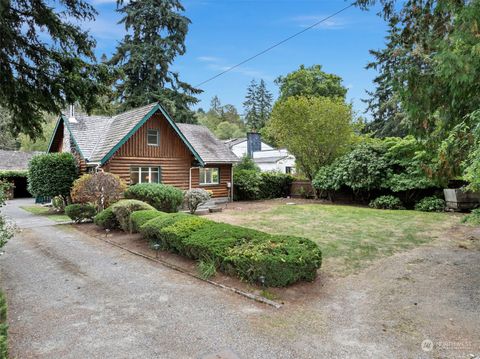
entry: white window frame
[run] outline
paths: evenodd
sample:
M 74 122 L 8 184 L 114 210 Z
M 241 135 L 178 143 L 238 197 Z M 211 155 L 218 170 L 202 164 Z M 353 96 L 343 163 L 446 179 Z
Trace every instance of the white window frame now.
M 130 181 L 132 185 L 133 183 L 131 179 L 131 174 L 134 172 L 138 172 L 138 177 L 139 181 L 135 184 L 146 183 L 161 183 L 161 168 L 158 166 L 157 166 L 134 166 L 130 167 Z M 142 173 L 142 168 L 146 168 L 148 167 L 148 175 L 149 181 L 147 182 L 142 182 Z M 151 181 L 152 177 L 152 169 L 156 169 L 158 172 L 158 182 L 153 182 Z
M 147 129 L 147 145 L 150 146 L 158 147 L 160 142 L 160 131 L 157 129 Z M 149 142 L 150 136 L 151 134 L 152 136 L 154 135 L 149 132 L 151 132 L 155 131 L 156 139 L 156 143 L 151 143 Z
M 210 186 L 219 185 L 220 183 L 220 169 L 217 167 L 202 167 L 200 168 L 199 169 L 199 185 L 204 186 Z M 208 170 L 215 170 L 217 171 L 217 175 L 218 181 L 216 182 L 206 182 L 207 177 L 206 175 L 206 171 Z M 210 177 L 211 179 L 213 176 L 213 171 Z M 203 172 L 203 177 L 202 174 L 202 170 Z

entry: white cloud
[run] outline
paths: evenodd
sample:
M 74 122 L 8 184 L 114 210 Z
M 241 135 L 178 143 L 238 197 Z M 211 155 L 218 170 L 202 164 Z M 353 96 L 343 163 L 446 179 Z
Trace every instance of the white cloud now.
M 300 27 L 304 28 L 308 27 L 321 20 L 327 17 L 327 15 L 304 15 L 302 16 L 297 16 L 290 18 L 290 21 L 296 23 Z M 332 30 L 341 29 L 346 28 L 347 22 L 344 18 L 338 17 L 334 17 L 324 21 L 315 27 L 317 29 L 327 29 Z

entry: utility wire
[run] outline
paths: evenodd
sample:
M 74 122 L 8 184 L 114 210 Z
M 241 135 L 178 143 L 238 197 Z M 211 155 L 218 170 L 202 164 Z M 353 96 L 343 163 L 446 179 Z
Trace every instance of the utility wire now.
M 304 29 L 276 43 L 256 54 L 221 72 L 196 85 L 197 88 L 223 75 L 244 64 L 262 55 L 275 48 L 296 37 L 314 28 L 322 23 L 339 14 L 354 6 L 355 4 L 355 2 L 324 18 Z

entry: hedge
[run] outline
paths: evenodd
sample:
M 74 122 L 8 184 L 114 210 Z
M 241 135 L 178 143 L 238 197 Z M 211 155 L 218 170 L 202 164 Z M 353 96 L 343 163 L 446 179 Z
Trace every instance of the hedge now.
M 124 199 L 126 200 L 121 200 L 115 203 L 110 207 L 112 211 L 115 216 L 119 226 L 123 231 L 131 231 L 130 222 L 130 216 L 133 212 L 141 210 L 155 210 L 152 206 L 147 203 L 143 202 L 139 200 L 131 199 Z
M 96 210 L 94 206 L 90 204 L 72 204 L 65 207 L 65 214 L 71 219 L 77 223 L 81 222 L 85 220 L 92 220 L 96 214 Z
M 27 178 L 28 174 L 28 170 L 0 170 L 0 179 L 4 179 L 19 178 Z
M 148 221 L 154 218 L 160 217 L 162 216 L 166 216 L 166 213 L 153 209 L 155 210 L 141 210 L 133 212 L 130 216 L 130 230 L 135 233 L 139 231 L 140 227 Z
M 119 228 L 119 224 L 114 213 L 113 212 L 111 207 L 109 207 L 97 214 L 94 218 L 94 223 L 99 226 L 105 229 L 114 229 Z
M 321 264 L 321 252 L 317 245 L 308 239 L 290 236 L 276 236 L 255 230 L 227 224 L 214 222 L 206 219 L 185 214 L 174 214 L 152 219 L 140 227 L 140 231 L 145 238 L 159 243 L 162 249 L 171 251 L 193 259 L 213 261 L 220 270 L 228 274 L 235 275 L 251 283 L 263 282 L 265 286 L 285 286 L 300 280 L 313 280 L 316 276 L 316 272 Z
M 179 207 L 183 204 L 183 191 L 173 186 L 161 184 L 153 184 L 145 183 L 143 184 L 137 184 L 129 187 L 125 192 L 125 198 L 130 199 L 135 199 L 146 202 L 160 211 L 167 212 L 177 212 Z
M 234 195 L 236 200 L 252 200 L 267 199 L 285 197 L 289 196 L 290 186 L 293 181 L 293 177 L 291 175 L 278 172 L 260 172 L 256 170 L 242 169 L 236 169 L 234 172 L 234 177 L 233 181 L 234 185 Z

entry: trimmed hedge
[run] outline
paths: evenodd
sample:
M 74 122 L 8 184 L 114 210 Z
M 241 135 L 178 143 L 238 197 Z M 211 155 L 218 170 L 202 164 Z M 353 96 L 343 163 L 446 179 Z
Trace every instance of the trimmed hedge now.
M 313 280 L 316 276 L 316 271 L 321 265 L 321 252 L 317 245 L 308 239 L 290 236 L 277 236 L 254 230 L 224 223 L 218 223 L 199 217 L 179 213 L 150 220 L 140 227 L 140 231 L 147 239 L 159 243 L 162 249 L 171 251 L 193 259 L 212 261 L 222 271 L 228 274 L 235 275 L 251 283 L 257 283 L 263 280 L 263 284 L 269 286 L 285 286 L 300 280 Z
M 115 215 L 113 212 L 111 207 L 109 207 L 96 215 L 94 218 L 94 222 L 96 225 L 101 227 L 105 229 L 114 229 L 119 228 L 119 224 Z
M 162 212 L 159 211 L 154 209 L 155 210 L 142 210 L 133 212 L 130 216 L 130 230 L 133 232 L 139 232 L 140 227 L 151 219 L 159 217 L 166 216 L 166 213 Z
M 90 204 L 72 204 L 65 207 L 65 213 L 69 218 L 78 223 L 84 220 L 92 220 L 96 214 L 96 210 L 94 206 Z
M 125 192 L 125 198 L 130 199 L 135 199 L 146 202 L 160 211 L 172 213 L 173 212 L 178 212 L 178 208 L 182 205 L 184 196 L 183 191 L 173 186 L 161 184 L 147 183 L 136 184 L 128 188 Z
M 133 212 L 141 210 L 154 210 L 155 208 L 148 204 L 139 200 L 131 199 L 124 199 L 126 200 L 121 200 L 115 203 L 110 207 L 112 211 L 115 216 L 120 228 L 124 231 L 130 231 L 130 216 Z
M 268 199 L 285 197 L 289 196 L 290 186 L 293 181 L 293 177 L 291 175 L 273 171 L 265 172 L 260 172 L 256 170 L 248 169 L 236 169 L 234 171 L 234 195 L 236 200 L 251 200 Z

